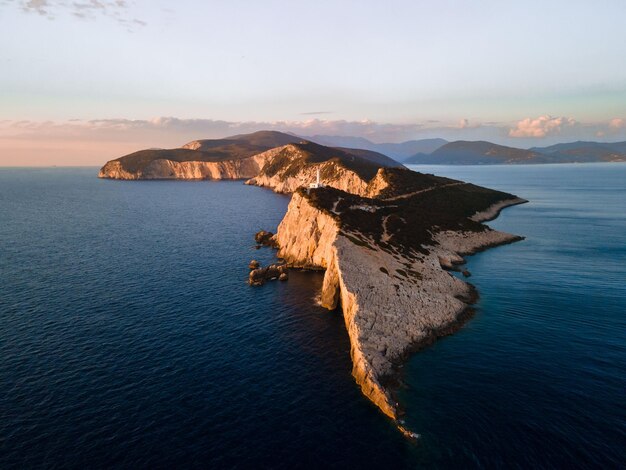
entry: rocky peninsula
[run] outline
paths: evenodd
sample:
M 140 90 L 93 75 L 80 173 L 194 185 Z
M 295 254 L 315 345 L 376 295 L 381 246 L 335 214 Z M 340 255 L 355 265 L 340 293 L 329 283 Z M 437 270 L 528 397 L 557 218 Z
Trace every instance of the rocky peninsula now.
M 447 271 L 455 265 L 463 262 L 463 256 L 491 247 L 520 240 L 519 236 L 492 230 L 481 223 L 500 209 L 527 201 L 509 194 L 493 191 L 470 184 L 396 168 L 380 169 L 372 182 L 369 196 L 361 196 L 333 188 L 299 189 L 293 195 L 287 213 L 278 228 L 275 240 L 279 249 L 278 256 L 294 267 L 325 269 L 320 303 L 329 310 L 341 306 L 350 338 L 354 377 L 365 395 L 391 418 L 398 419 L 398 406 L 387 385 L 395 378 L 398 366 L 409 352 L 460 326 L 475 295 L 472 287 Z
M 353 374 L 363 393 L 389 417 L 397 421 L 400 412 L 392 388 L 400 364 L 410 352 L 459 327 L 468 316 L 468 308 L 476 297 L 473 287 L 448 272 L 468 255 L 487 248 L 520 240 L 519 236 L 493 230 L 482 223 L 496 217 L 503 208 L 527 202 L 513 195 L 446 178 L 415 172 L 376 152 L 326 147 L 279 133 L 257 133 L 218 141 L 197 141 L 181 149 L 138 152 L 107 163 L 98 174 L 102 178 L 133 179 L 173 178 L 178 179 L 246 179 L 246 183 L 267 187 L 282 193 L 293 193 L 287 212 L 268 244 L 278 249 L 278 256 L 291 268 L 325 269 L 320 301 L 327 309 L 341 308 L 350 339 Z M 262 284 L 263 277 L 277 278 L 286 271 L 276 264 L 251 277 L 251 284 Z M 323 184 L 312 184 L 318 173 Z M 411 433 L 398 424 L 403 433 Z M 264 148 L 278 141 L 280 145 Z

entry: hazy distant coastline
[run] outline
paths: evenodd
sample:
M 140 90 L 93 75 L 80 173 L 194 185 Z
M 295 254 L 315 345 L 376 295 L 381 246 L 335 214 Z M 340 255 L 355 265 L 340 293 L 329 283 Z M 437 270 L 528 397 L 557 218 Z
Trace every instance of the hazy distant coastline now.
M 626 141 L 607 143 L 591 141 L 579 141 L 526 149 L 501 145 L 486 141 L 472 141 L 464 140 L 448 141 L 441 138 L 413 140 L 400 143 L 375 143 L 360 137 L 323 136 L 319 135 L 309 139 L 325 145 L 339 145 L 356 147 L 382 153 L 400 162 L 408 164 L 480 165 L 489 164 L 519 164 L 576 163 L 626 162 Z

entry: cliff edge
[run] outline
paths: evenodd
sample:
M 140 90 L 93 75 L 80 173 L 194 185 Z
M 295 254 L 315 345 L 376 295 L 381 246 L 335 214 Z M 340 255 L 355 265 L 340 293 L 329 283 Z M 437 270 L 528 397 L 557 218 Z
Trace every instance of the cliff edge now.
M 387 168 L 378 170 L 375 180 L 379 180 L 377 191 L 370 187 L 369 198 L 333 188 L 299 189 L 293 196 L 287 212 L 279 226 L 275 239 L 279 247 L 278 255 L 292 267 L 325 268 L 321 304 L 329 310 L 341 306 L 351 343 L 353 374 L 363 393 L 389 417 L 398 419 L 398 406 L 387 384 L 393 379 L 398 366 L 407 353 L 439 336 L 449 333 L 462 323 L 467 308 L 474 296 L 471 286 L 445 270 L 462 261 L 462 256 L 488 247 L 520 240 L 518 236 L 492 230 L 481 223 L 506 206 L 527 202 L 512 195 L 457 181 L 400 169 Z
M 289 134 L 269 131 L 263 131 L 221 139 L 192 141 L 177 149 L 156 149 L 142 150 L 107 162 L 100 170 L 98 176 L 107 179 L 136 180 L 173 179 L 184 180 L 202 180 L 245 179 L 247 183 L 271 188 L 277 192 L 290 193 L 314 180 L 318 169 L 327 185 L 359 194 L 365 194 L 368 183 L 380 167 L 401 166 L 398 162 L 376 152 L 366 150 L 328 147 L 305 140 Z

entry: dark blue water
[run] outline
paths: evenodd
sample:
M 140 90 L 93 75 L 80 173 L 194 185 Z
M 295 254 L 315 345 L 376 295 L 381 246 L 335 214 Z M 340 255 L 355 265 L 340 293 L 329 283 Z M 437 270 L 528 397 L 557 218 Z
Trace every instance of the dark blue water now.
M 626 321 L 626 165 L 577 166 L 437 168 L 437 172 L 514 192 L 534 202 L 507 210 L 493 226 L 528 236 L 526 241 L 473 256 L 468 265 L 481 296 L 476 315 L 461 331 L 415 356 L 406 367 L 406 387 L 400 390 L 410 427 L 423 435 L 417 446 L 410 443 L 359 392 L 350 374 L 349 344 L 341 315 L 316 307 L 313 299 L 322 282 L 319 273 L 294 273 L 289 281 L 252 288 L 245 283 L 249 259 L 274 260 L 271 250 L 253 250 L 252 236 L 259 228 L 275 229 L 287 206 L 288 198 L 236 182 L 118 182 L 95 179 L 96 169 L 0 170 L 0 468 L 195 467 L 419 467 L 616 467 L 625 459 Z
M 626 164 L 574 165 L 463 167 L 412 167 L 421 171 L 436 173 L 511 192 L 532 202 L 505 210 L 491 227 L 526 236 L 526 241 L 484 252 L 469 258 L 468 268 L 474 275 L 470 280 L 481 294 L 475 317 L 459 332 L 415 356 L 406 367 L 407 388 L 401 394 L 410 411 L 406 421 L 422 435 L 423 459 L 445 467 L 456 466 L 542 468 L 623 468 L 626 463 Z

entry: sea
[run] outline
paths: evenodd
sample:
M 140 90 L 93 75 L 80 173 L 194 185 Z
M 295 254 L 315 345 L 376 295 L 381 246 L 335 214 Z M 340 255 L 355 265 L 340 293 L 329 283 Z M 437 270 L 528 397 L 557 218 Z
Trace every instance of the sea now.
M 341 311 L 327 311 L 316 304 L 323 276 L 318 272 L 292 272 L 289 280 L 252 288 L 246 282 L 251 258 L 266 264 L 276 260 L 271 248 L 255 249 L 253 234 L 261 229 L 274 231 L 288 207 L 289 197 L 239 182 L 117 181 L 97 179 L 97 168 L 0 168 L 0 468 L 169 468 L 623 468 L 626 463 L 626 164 L 520 166 L 419 166 L 415 170 L 460 179 L 518 195 L 531 202 L 507 209 L 490 226 L 526 237 L 524 241 L 469 256 L 466 266 L 480 295 L 473 317 L 458 332 L 413 355 L 404 366 L 398 393 L 407 427 L 421 436 L 413 443 L 361 395 L 351 375 L 350 346 Z

